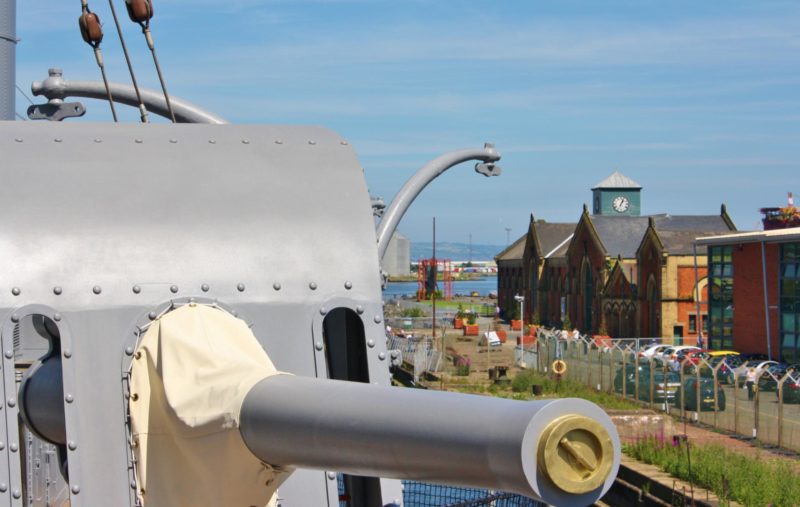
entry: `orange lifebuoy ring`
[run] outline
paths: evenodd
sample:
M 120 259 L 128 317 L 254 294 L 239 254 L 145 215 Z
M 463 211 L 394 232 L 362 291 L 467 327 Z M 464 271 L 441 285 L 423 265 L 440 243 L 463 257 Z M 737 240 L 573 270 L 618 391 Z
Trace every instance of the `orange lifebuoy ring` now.
M 560 360 L 555 360 L 552 364 L 552 370 L 555 374 L 559 375 L 563 375 L 567 370 L 567 365 L 565 361 L 558 359 Z

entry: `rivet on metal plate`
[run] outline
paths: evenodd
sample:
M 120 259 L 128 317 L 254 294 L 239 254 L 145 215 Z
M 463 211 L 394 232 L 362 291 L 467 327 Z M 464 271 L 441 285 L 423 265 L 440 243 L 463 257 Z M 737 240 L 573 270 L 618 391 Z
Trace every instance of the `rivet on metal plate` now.
M 373 339 L 369 339 L 367 342 L 368 347 L 373 348 L 375 345 L 375 341 Z
M 94 294 L 98 295 L 101 294 L 102 290 L 103 289 L 99 286 L 94 286 L 92 290 Z
M 134 285 L 132 288 L 133 293 L 137 294 L 141 293 L 141 287 L 138 285 Z
M 19 296 L 21 293 L 21 289 L 18 287 L 13 287 L 11 291 L 13 296 Z
M 63 291 L 63 289 L 59 286 L 57 286 L 53 288 L 53 293 L 56 295 L 61 295 Z

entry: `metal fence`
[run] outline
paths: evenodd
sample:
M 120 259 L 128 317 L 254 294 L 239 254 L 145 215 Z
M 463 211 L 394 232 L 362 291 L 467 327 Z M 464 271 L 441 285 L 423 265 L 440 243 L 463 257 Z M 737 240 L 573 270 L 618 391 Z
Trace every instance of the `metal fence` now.
M 644 350 L 650 341 L 634 339 L 619 340 L 595 339 L 585 336 L 563 338 L 559 332 L 552 330 L 539 330 L 536 344 L 516 351 L 517 361 L 546 374 L 556 359 L 562 359 L 567 365 L 566 377 L 576 380 L 595 389 L 613 393 L 651 408 L 750 438 L 757 438 L 761 443 L 774 445 L 800 452 L 800 372 L 764 369 L 752 372 L 748 379 L 748 369 L 734 357 L 722 357 L 706 359 L 688 356 L 678 360 L 657 356 L 645 356 Z
M 501 492 L 477 488 L 454 487 L 413 481 L 402 481 L 403 487 L 403 506 L 408 507 L 513 507 L 546 507 L 546 504 L 534 500 L 514 493 Z M 338 484 L 340 507 L 346 507 L 350 505 L 343 478 L 340 473 Z
M 415 381 L 426 372 L 438 372 L 442 366 L 442 353 L 434 347 L 431 337 L 414 337 L 406 338 L 395 336 L 391 336 L 387 338 L 387 347 L 390 353 L 393 363 L 399 364 L 406 363 L 413 366 Z

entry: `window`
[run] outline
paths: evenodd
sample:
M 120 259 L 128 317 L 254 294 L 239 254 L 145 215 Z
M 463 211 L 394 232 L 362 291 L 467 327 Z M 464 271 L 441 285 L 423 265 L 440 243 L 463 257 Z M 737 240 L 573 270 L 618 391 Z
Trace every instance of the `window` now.
M 800 243 L 788 243 L 781 245 L 780 272 L 780 325 L 781 347 L 780 353 L 782 361 L 792 363 L 800 361 Z
M 719 247 L 709 247 L 708 251 L 709 279 L 709 320 L 703 322 L 704 330 L 708 325 L 709 347 L 717 350 L 733 348 L 733 313 L 734 309 L 733 292 L 733 277 L 732 246 L 721 246 Z
M 697 334 L 697 318 L 696 314 L 690 314 L 689 317 L 688 332 Z M 702 329 L 703 333 L 707 333 L 708 329 L 708 318 L 707 314 L 702 314 Z

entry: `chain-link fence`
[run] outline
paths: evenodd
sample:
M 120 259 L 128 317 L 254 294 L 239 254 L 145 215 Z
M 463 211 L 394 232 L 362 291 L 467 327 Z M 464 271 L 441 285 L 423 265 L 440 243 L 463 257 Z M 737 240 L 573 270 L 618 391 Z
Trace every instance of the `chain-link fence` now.
M 738 356 L 721 353 L 692 354 L 687 349 L 677 350 L 665 347 L 660 350 L 650 347 L 652 339 L 627 339 L 615 340 L 563 334 L 554 330 L 539 330 L 536 344 L 517 348 L 516 359 L 529 367 L 546 374 L 556 359 L 563 359 L 567 365 L 567 376 L 595 389 L 614 393 L 651 408 L 750 438 L 756 438 L 763 443 L 800 451 L 800 372 L 774 362 L 764 361 L 743 362 Z

